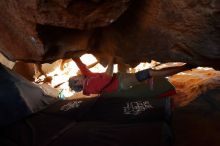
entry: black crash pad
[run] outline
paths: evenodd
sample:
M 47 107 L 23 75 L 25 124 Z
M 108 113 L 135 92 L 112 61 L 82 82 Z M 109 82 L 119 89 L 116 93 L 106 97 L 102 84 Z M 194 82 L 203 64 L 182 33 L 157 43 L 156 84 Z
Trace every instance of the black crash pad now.
M 8 105 L 17 108 L 21 106 L 29 113 L 24 115 L 23 112 L 17 113 L 21 115 L 20 119 L 12 124 L 0 129 L 0 146 L 58 146 L 62 145 L 69 146 L 94 146 L 116 146 L 114 145 L 123 146 L 144 146 L 148 145 L 153 146 L 168 146 L 172 144 L 172 137 L 170 125 L 171 112 L 170 103 L 170 97 L 165 97 L 161 98 L 161 95 L 175 89 L 165 78 L 159 78 L 155 79 L 154 90 L 152 90 L 145 84 L 133 87 L 132 89 L 111 94 L 104 94 L 101 96 L 89 99 L 65 100 L 59 100 L 50 105 L 46 104 L 42 107 L 47 108 L 40 111 L 36 110 L 30 110 L 36 107 L 34 100 L 37 100 L 38 105 L 43 105 L 40 103 L 44 103 L 44 98 L 41 90 L 31 83 L 14 75 L 11 71 L 5 68 L 1 68 L 0 72 L 7 83 L 8 87 L 2 84 L 2 89 L 6 89 L 10 88 L 13 92 L 6 92 L 13 103 Z M 14 101 L 23 103 L 22 105 L 15 105 Z M 14 108 L 9 108 L 9 111 L 13 113 Z M 8 99 L 5 95 L 0 97 L 3 99 Z M 24 94 L 20 94 L 22 89 L 25 89 Z M 2 111 L 7 110 L 8 107 L 5 106 Z M 45 97 L 45 102 L 51 97 Z M 32 92 L 28 92 L 27 88 Z M 33 101 L 33 106 L 31 106 Z
M 104 146 L 113 146 L 117 145 L 122 146 L 142 146 L 149 145 L 154 146 L 171 145 L 172 140 L 172 136 L 169 123 L 170 113 L 169 102 L 169 98 L 158 99 L 146 97 L 128 98 L 111 98 L 98 97 L 90 99 L 73 100 L 59 101 L 40 112 L 36 113 L 29 117 L 20 121 L 1 130 L 0 138 L 2 142 L 0 144 L 2 146 L 11 146 L 15 145 L 30 146 L 58 146 L 62 145 L 69 146 L 67 145 L 76 146 Z
M 50 104 L 55 102 L 56 100 L 57 99 L 44 95 L 42 90 L 36 85 L 27 80 L 19 75 L 15 73 L 1 64 L 0 65 L 0 127 L 1 127 L 5 126 L 25 117 L 41 110 L 45 108 Z

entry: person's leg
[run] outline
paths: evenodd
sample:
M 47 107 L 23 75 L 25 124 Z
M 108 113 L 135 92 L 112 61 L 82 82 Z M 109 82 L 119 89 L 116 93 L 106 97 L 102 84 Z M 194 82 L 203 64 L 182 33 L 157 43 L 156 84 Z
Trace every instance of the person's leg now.
M 169 67 L 158 70 L 151 69 L 147 69 L 140 71 L 136 73 L 135 74 L 136 77 L 138 81 L 144 81 L 150 79 L 152 77 L 165 77 L 170 76 L 183 71 L 187 70 L 192 69 L 192 67 L 188 65 L 182 65 L 184 66 L 179 66 Z
M 135 76 L 135 74 L 133 73 L 118 73 L 119 86 L 119 90 L 125 90 L 130 88 L 135 85 L 142 83 L 140 82 L 139 82 Z
M 188 70 L 193 68 L 193 66 L 187 64 L 180 66 L 169 67 L 158 70 L 148 69 L 148 71 L 144 70 L 139 72 L 145 72 L 149 74 L 149 76 L 154 77 L 165 77 L 173 75 L 180 72 Z M 146 76 L 148 76 L 147 74 Z
M 186 70 L 191 69 L 188 65 L 183 65 L 185 66 L 170 67 L 159 70 L 147 69 L 140 71 L 136 73 L 124 73 L 118 74 L 119 80 L 119 84 L 121 89 L 127 89 L 135 85 L 142 83 L 143 81 L 147 81 L 151 79 L 153 78 L 151 77 L 164 77 L 172 75 Z M 151 83 L 150 81 L 149 84 Z
M 137 80 L 140 82 L 150 79 L 152 76 L 150 73 L 151 69 L 145 69 L 140 71 L 139 70 L 136 74 L 135 72 L 136 81 Z

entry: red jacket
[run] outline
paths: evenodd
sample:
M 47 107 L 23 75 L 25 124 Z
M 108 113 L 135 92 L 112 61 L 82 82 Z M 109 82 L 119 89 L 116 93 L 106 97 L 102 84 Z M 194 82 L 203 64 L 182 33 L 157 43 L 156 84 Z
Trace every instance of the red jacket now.
M 86 79 L 83 86 L 83 94 L 87 95 L 92 94 L 99 94 L 103 92 L 112 92 L 117 91 L 119 83 L 117 76 L 115 74 L 113 77 L 104 73 L 94 73 L 89 70 L 85 64 L 83 64 L 79 58 L 73 60 L 75 61 L 75 62 L 79 68 L 82 74 L 86 76 Z

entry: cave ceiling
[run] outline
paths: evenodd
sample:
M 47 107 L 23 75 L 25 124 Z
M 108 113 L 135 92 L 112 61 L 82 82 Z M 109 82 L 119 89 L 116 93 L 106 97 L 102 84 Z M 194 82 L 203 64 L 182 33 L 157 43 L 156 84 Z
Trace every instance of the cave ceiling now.
M 4 54 L 7 58 L 13 61 L 20 61 L 41 63 L 52 62 L 62 58 L 67 58 L 76 57 L 85 52 L 94 54 L 98 59 L 103 60 L 110 54 L 115 56 L 117 60 L 131 65 L 135 65 L 141 61 L 149 61 L 153 59 L 161 62 L 178 61 L 184 62 L 198 66 L 210 66 L 220 70 L 220 0 L 2 0 L 0 3 L 0 52 Z

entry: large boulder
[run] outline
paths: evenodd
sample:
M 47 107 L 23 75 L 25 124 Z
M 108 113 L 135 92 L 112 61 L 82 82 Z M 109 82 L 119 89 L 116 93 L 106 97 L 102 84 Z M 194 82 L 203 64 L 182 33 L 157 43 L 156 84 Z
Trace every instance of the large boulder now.
M 200 66 L 211 66 L 217 69 L 220 69 L 220 5 L 219 1 L 213 0 L 145 0 L 137 1 L 121 0 L 116 1 L 108 0 L 104 1 L 100 0 L 92 0 L 88 1 L 76 0 L 65 0 L 61 1 L 55 0 L 50 1 L 38 0 L 34 0 L 22 2 L 14 0 L 8 1 L 1 1 L 0 6 L 1 10 L 0 15 L 0 29 L 2 37 L 0 37 L 0 51 L 11 60 L 22 60 L 26 62 L 51 62 L 61 58 L 69 58 L 81 55 L 84 52 L 90 52 L 101 59 L 105 59 L 106 54 L 115 55 L 121 61 L 135 66 L 139 62 L 153 59 L 164 62 L 171 61 L 181 61 Z
M 82 0 L 53 0 L 49 1 L 45 0 L 17 0 L 10 0 L 8 1 L 0 1 L 0 8 L 1 9 L 0 16 L 0 30 L 1 34 L 0 41 L 0 51 L 5 55 L 11 60 L 23 60 L 27 62 L 48 62 L 48 57 L 44 55 L 52 52 L 46 48 L 43 39 L 39 36 L 41 31 L 41 25 L 47 25 L 61 27 L 65 28 L 80 29 L 88 29 L 105 26 L 113 22 L 127 9 L 130 0 L 107 0 L 109 1 L 91 0 L 86 1 Z M 62 58 L 64 54 L 54 57 L 51 61 L 57 60 L 57 58 Z M 55 54 L 60 52 L 55 50 Z

